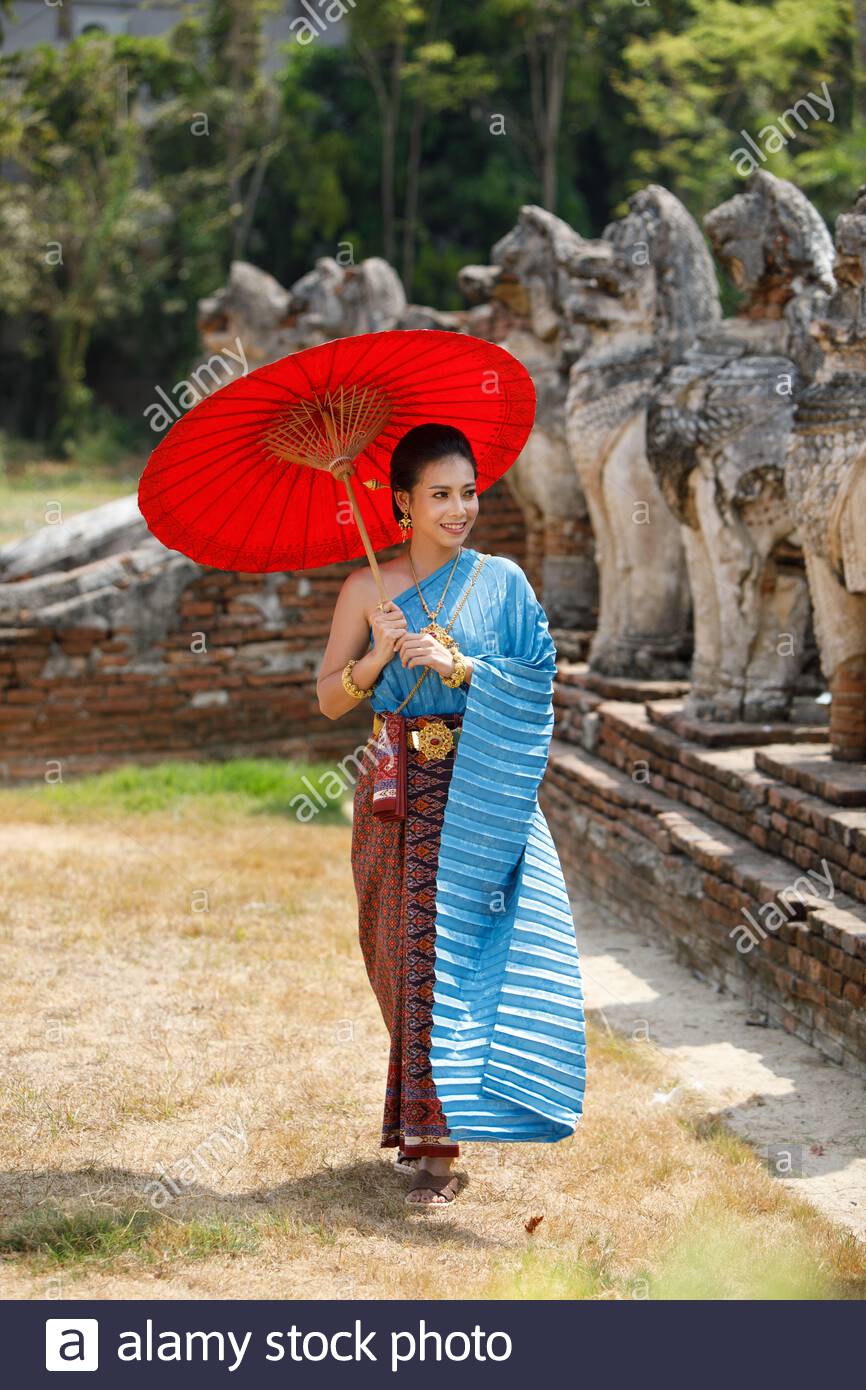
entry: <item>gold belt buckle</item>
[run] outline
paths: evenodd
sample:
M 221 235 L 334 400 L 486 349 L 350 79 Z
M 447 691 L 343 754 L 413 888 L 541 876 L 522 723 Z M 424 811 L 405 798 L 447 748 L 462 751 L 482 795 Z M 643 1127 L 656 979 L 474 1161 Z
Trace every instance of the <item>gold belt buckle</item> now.
M 417 748 L 427 760 L 444 758 L 452 751 L 455 742 L 451 728 L 440 719 L 433 719 L 424 724 L 419 730 L 415 731 L 418 735 Z
M 422 753 L 426 760 L 436 760 L 446 757 L 456 745 L 456 740 L 460 732 L 459 728 L 453 730 L 440 719 L 432 719 L 420 728 L 406 731 L 409 745 Z M 384 717 L 378 712 L 374 710 L 373 725 L 373 736 L 377 737 L 384 723 Z

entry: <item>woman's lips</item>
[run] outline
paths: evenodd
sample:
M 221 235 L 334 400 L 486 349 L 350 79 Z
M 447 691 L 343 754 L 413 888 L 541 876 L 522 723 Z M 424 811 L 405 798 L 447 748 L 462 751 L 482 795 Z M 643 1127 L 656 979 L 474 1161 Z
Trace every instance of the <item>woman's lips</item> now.
M 459 533 L 465 529 L 466 524 L 465 522 L 459 525 L 453 525 L 442 523 L 439 524 L 445 529 L 455 534 Z

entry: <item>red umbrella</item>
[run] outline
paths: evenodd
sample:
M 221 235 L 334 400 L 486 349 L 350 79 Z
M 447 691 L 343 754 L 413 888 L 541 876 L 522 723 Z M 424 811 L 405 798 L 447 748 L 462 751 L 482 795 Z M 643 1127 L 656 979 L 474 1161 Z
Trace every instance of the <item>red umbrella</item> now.
M 470 440 L 478 467 L 477 490 L 482 493 L 508 469 L 521 451 L 535 419 L 535 390 L 530 376 L 516 357 L 497 345 L 465 334 L 422 329 L 384 331 L 339 338 L 295 353 L 234 380 L 206 398 L 176 422 L 151 455 L 139 482 L 138 502 L 150 531 L 165 544 L 204 565 L 247 573 L 310 569 L 355 558 L 366 552 L 383 601 L 385 594 L 374 552 L 403 539 L 391 507 L 389 457 L 398 440 L 413 426 L 434 421 L 460 428 Z

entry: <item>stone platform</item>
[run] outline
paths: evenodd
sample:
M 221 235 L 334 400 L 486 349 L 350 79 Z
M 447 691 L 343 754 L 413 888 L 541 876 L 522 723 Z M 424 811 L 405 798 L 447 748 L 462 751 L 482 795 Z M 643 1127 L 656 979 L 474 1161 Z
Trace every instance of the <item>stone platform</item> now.
M 639 700 L 641 682 L 627 682 L 629 699 L 604 698 L 580 669 L 563 662 L 555 694 L 557 726 L 540 800 L 551 826 L 572 892 L 586 895 L 616 923 L 638 927 L 674 946 L 678 955 L 703 976 L 747 1001 L 757 1022 L 782 1027 L 818 1048 L 829 1060 L 866 1075 L 866 768 L 831 760 L 825 727 L 803 724 L 762 727 L 730 726 L 731 740 L 725 747 L 689 739 L 668 717 L 678 698 L 646 682 Z

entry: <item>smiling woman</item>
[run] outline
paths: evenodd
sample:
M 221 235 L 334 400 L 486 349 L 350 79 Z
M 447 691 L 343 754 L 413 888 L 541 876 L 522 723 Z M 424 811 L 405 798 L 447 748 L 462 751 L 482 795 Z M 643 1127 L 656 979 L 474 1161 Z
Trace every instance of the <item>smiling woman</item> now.
M 406 554 L 379 567 L 388 597 L 380 601 L 369 569 L 352 572 L 340 593 L 318 684 L 320 709 L 334 719 L 368 697 L 375 719 L 354 797 L 352 859 L 363 958 L 391 1040 L 380 1147 L 397 1147 L 400 1166 L 417 1165 L 407 1203 L 427 1206 L 448 1204 L 459 1189 L 450 1169 L 461 1141 L 555 1141 L 571 1134 L 581 1113 L 585 1077 L 583 994 L 574 923 L 560 865 L 537 795 L 553 727 L 552 692 L 556 655 L 544 612 L 519 566 L 505 557 L 482 554 L 464 545 L 479 512 L 475 458 L 461 431 L 432 423 L 409 430 L 391 457 L 392 504 L 404 530 L 414 533 Z

